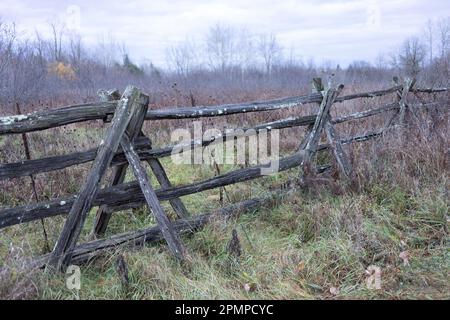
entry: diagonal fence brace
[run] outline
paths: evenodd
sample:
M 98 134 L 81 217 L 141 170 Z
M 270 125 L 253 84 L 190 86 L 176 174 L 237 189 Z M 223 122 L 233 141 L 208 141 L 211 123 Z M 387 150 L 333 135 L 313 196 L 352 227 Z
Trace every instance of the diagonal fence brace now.
M 90 172 L 78 196 L 74 202 L 62 231 L 48 262 L 48 266 L 57 270 L 62 270 L 70 264 L 74 248 L 78 240 L 87 216 L 100 187 L 100 183 L 120 144 L 139 182 L 148 204 L 153 213 L 172 252 L 179 259 L 184 259 L 184 250 L 178 236 L 174 231 L 170 221 L 164 212 L 151 186 L 145 170 L 140 163 L 140 158 L 133 149 L 132 142 L 140 135 L 148 104 L 148 96 L 144 95 L 135 87 L 129 86 L 125 91 L 120 101 L 105 138 L 101 143 L 97 155 Z
M 327 139 L 331 147 L 340 171 L 342 172 L 345 178 L 349 178 L 352 172 L 350 161 L 343 148 L 339 138 L 332 123 L 330 112 L 332 105 L 337 97 L 343 91 L 343 85 L 341 85 L 336 89 L 330 88 L 325 91 L 321 78 L 314 78 L 313 83 L 313 92 L 321 92 L 323 96 L 323 99 L 320 105 L 317 118 L 313 126 L 309 128 L 306 138 L 301 142 L 300 149 L 304 151 L 305 157 L 301 167 L 303 172 L 307 171 L 305 167 L 310 167 L 310 163 L 316 151 L 322 131 L 326 133 Z
M 102 205 L 97 211 L 92 233 L 94 238 L 97 238 L 105 233 L 112 215 L 113 210 L 106 205 Z M 170 188 L 172 185 L 161 163 L 158 159 L 149 159 L 147 161 L 151 168 L 157 180 L 162 188 Z M 123 183 L 125 179 L 128 164 L 124 164 L 114 168 L 110 187 L 118 185 Z M 180 218 L 185 218 L 190 215 L 180 198 L 176 198 L 169 201 L 175 212 Z M 113 99 L 117 96 L 117 90 L 106 91 L 100 90 L 99 94 L 101 101 L 109 101 Z M 129 137 L 132 137 L 132 143 L 138 137 L 145 137 L 145 136 L 141 129 L 142 123 L 139 128 L 136 126 L 132 129 L 127 130 Z M 141 115 L 137 116 L 137 119 L 141 119 L 143 120 L 148 109 L 148 96 L 147 100 L 141 102 Z M 151 146 L 151 140 L 146 136 L 149 145 Z
M 77 242 L 89 211 L 100 187 L 100 183 L 110 164 L 112 159 L 116 152 L 122 137 L 135 112 L 134 112 L 138 105 L 134 103 L 140 94 L 139 89 L 129 85 L 126 89 L 119 103 L 110 127 L 107 131 L 105 139 L 100 145 L 97 155 L 92 166 L 91 170 L 74 203 L 73 204 L 58 240 L 50 257 L 48 265 L 56 270 L 60 270 L 64 268 L 70 263 L 73 250 Z

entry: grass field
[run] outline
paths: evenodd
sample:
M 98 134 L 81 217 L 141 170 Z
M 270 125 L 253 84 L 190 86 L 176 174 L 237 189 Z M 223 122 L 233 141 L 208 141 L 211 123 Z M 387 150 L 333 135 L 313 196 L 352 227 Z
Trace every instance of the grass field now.
M 45 245 L 40 221 L 15 226 L 0 230 L 0 298 L 9 299 L 296 299 L 342 299 L 347 298 L 374 299 L 379 298 L 450 299 L 449 201 L 448 116 L 446 112 L 434 127 L 416 126 L 393 132 L 378 140 L 353 145 L 349 150 L 355 170 L 355 178 L 350 187 L 340 185 L 335 170 L 312 182 L 307 190 L 296 190 L 275 204 L 227 221 L 218 218 L 196 234 L 182 236 L 189 255 L 188 262 L 180 264 L 174 260 L 163 243 L 130 250 L 121 248 L 81 266 L 81 290 L 69 290 L 66 286 L 67 274 L 48 274 L 40 270 L 26 269 L 26 258 L 43 252 Z M 34 158 L 92 147 L 99 141 L 102 130 L 69 127 L 61 131 L 30 135 Z M 87 164 L 36 177 L 40 199 L 50 199 L 77 191 L 86 174 Z M 227 187 L 224 205 L 260 195 L 298 174 L 298 169 L 292 169 L 275 176 Z M 106 236 L 152 226 L 156 224 L 148 210 L 144 208 L 116 213 L 111 220 Z M 0 206 L 8 207 L 33 201 L 28 177 L 1 182 Z M 209 166 L 179 166 L 164 158 L 164 164 L 173 184 L 183 184 L 213 176 L 215 171 Z M 220 207 L 219 190 L 211 190 L 182 198 L 191 213 L 196 214 Z M 0 139 L 0 162 L 12 162 L 22 158 L 20 137 Z M 65 218 L 57 217 L 44 220 L 51 248 L 57 239 Z M 122 255 L 128 266 L 130 278 L 128 287 L 122 286 L 115 262 Z M 235 228 L 243 251 L 239 258 L 231 255 L 226 247 Z M 283 152 L 288 152 L 299 142 L 298 131 L 292 129 L 283 138 Z M 380 268 L 381 288 L 377 289 L 367 285 L 373 268 Z M 82 241 L 88 241 L 96 208 L 92 210 L 82 234 Z M 168 137 L 161 124 L 152 138 L 158 142 Z M 341 132 L 351 134 L 366 127 L 349 126 L 340 128 Z M 329 157 L 324 153 L 317 158 L 320 163 L 329 161 Z M 175 214 L 167 203 L 163 206 L 173 218 Z M 222 166 L 223 173 L 230 170 L 231 166 Z
M 9 228 L 2 235 L 1 255 L 12 259 L 4 259 L 0 282 L 3 297 L 8 297 L 13 289 L 28 298 L 65 299 L 79 298 L 84 299 L 206 299 L 210 298 L 239 299 L 387 298 L 449 298 L 450 253 L 448 247 L 448 197 L 445 187 L 448 181 L 443 178 L 417 190 L 405 190 L 394 185 L 375 186 L 359 194 L 334 195 L 323 188 L 318 192 L 303 193 L 298 191 L 273 208 L 264 208 L 230 221 L 218 220 L 194 235 L 182 237 L 190 256 L 190 262 L 182 265 L 175 262 L 164 245 L 147 246 L 138 250 L 120 250 L 81 267 L 81 290 L 67 290 L 66 275 L 55 276 L 36 271 L 29 274 L 19 272 L 24 257 L 42 250 L 43 244 L 39 222 Z M 146 210 L 123 212 L 112 219 L 108 234 L 143 228 L 155 223 Z M 188 209 L 204 211 L 219 206 L 217 190 L 185 198 Z M 233 200 L 261 193 L 274 179 L 264 184 L 256 183 L 226 189 Z M 126 291 L 122 286 L 114 264 L 119 254 L 123 254 L 129 267 L 130 285 Z M 371 264 L 381 268 L 381 290 L 369 290 L 366 284 L 368 276 L 365 271 Z M 237 230 L 242 248 L 242 254 L 239 259 L 228 256 L 227 245 L 233 229 Z M 57 228 L 64 220 L 58 218 L 46 221 L 52 241 L 56 240 Z M 198 174 L 193 168 L 190 173 L 186 168 L 182 172 L 187 177 Z M 87 240 L 89 228 L 85 229 Z

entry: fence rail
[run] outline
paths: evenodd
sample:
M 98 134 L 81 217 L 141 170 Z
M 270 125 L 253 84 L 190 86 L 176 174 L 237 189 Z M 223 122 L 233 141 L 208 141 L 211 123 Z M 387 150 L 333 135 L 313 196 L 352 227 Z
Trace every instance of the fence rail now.
M 0 180 L 34 175 L 61 169 L 94 161 L 90 175 L 80 194 L 0 210 L 0 228 L 60 215 L 68 215 L 65 227 L 60 237 L 68 246 L 58 245 L 49 256 L 41 257 L 38 261 L 48 262 L 60 269 L 70 262 L 85 259 L 93 254 L 119 244 L 134 243 L 165 239 L 175 256 L 180 259 L 184 258 L 184 249 L 176 233 L 187 231 L 187 225 L 198 226 L 206 223 L 208 215 L 186 218 L 187 211 L 179 198 L 188 195 L 262 177 L 261 169 L 266 165 L 257 165 L 236 170 L 202 181 L 180 186 L 172 186 L 158 158 L 170 156 L 176 146 L 171 145 L 159 148 L 153 148 L 151 140 L 143 135 L 141 128 L 143 120 L 182 119 L 223 116 L 242 113 L 260 112 L 295 107 L 310 103 L 320 105 L 317 113 L 307 116 L 291 117 L 257 125 L 242 130 L 252 129 L 257 133 L 263 130 L 283 129 L 308 125 L 308 132 L 296 153 L 279 159 L 279 172 L 310 164 L 314 153 L 325 150 L 331 150 L 343 178 L 349 178 L 352 173 L 343 145 L 370 140 L 380 136 L 395 126 L 403 124 L 406 111 L 439 106 L 434 101 L 411 105 L 407 100 L 409 94 L 448 92 L 447 88 L 413 88 L 415 82 L 407 79 L 402 83 L 387 89 L 339 96 L 342 88 L 324 88 L 320 79 L 314 79 L 315 93 L 306 95 L 266 101 L 216 106 L 185 108 L 170 108 L 158 110 L 148 110 L 148 96 L 130 86 L 120 100 L 69 106 L 54 110 L 0 118 L 0 135 L 23 134 L 80 122 L 101 119 L 112 123 L 105 138 L 108 144 L 100 143 L 99 147 L 80 152 L 12 163 L 0 163 Z M 92 206 L 101 208 L 97 214 L 95 232 L 104 232 L 112 212 L 139 207 L 147 203 L 157 218 L 159 226 L 152 229 L 137 231 L 75 246 L 84 217 Z M 344 138 L 339 136 L 333 125 L 358 120 L 391 111 L 396 112 L 383 128 L 357 136 Z M 333 104 L 355 99 L 380 97 L 396 92 L 396 101 L 385 105 L 331 119 L 330 110 Z M 200 148 L 227 141 L 229 135 L 225 134 L 202 140 L 193 140 L 185 145 L 189 149 Z M 162 188 L 153 190 L 139 161 L 148 161 Z M 169 201 L 182 219 L 173 223 L 169 221 L 160 205 L 160 201 Z M 100 190 L 99 182 L 108 166 L 116 169 L 113 184 Z M 128 165 L 132 167 L 137 179 L 133 182 L 123 183 L 124 173 Z M 253 199 L 236 205 L 232 208 L 252 207 L 265 202 Z M 318 173 L 328 170 L 330 165 L 314 167 Z M 319 144 L 321 133 L 326 133 L 327 143 Z
M 111 101 L 107 102 L 101 102 L 67 106 L 54 110 L 39 112 L 23 115 L 4 117 L 0 117 L 0 135 L 9 134 L 16 134 L 44 130 L 69 124 L 95 120 L 108 120 L 114 113 L 117 106 L 117 101 Z M 197 107 L 170 107 L 163 109 L 148 111 L 145 118 L 147 120 L 182 119 L 223 116 L 234 114 L 267 111 L 282 109 L 312 103 L 321 103 L 322 97 L 320 93 L 312 94 L 260 102 L 255 102 L 240 104 L 230 104 L 217 106 Z M 400 90 L 402 86 L 395 86 L 388 89 L 349 95 L 337 98 L 335 102 L 341 102 L 361 98 L 371 98 L 386 95 Z M 427 88 L 425 89 L 415 89 L 410 92 L 435 93 L 444 92 L 448 90 L 447 88 Z
M 65 168 L 90 162 L 94 160 L 98 150 L 97 147 L 83 152 L 76 152 L 65 155 L 47 157 L 39 159 L 21 161 L 14 163 L 8 163 L 0 164 L 0 180 L 10 178 L 18 177 L 64 169 Z M 258 132 L 262 130 L 284 129 L 288 128 L 312 125 L 316 120 L 317 114 L 298 117 L 291 117 L 262 124 L 252 127 L 243 128 L 243 130 L 248 130 L 252 129 Z M 171 155 L 175 146 L 169 146 L 153 149 L 146 137 L 139 137 L 135 142 L 135 147 L 142 161 L 157 158 L 163 158 Z M 350 121 L 361 119 L 383 113 L 388 111 L 399 110 L 400 106 L 398 102 L 394 102 L 381 107 L 353 113 L 349 115 L 339 117 L 332 120 L 332 124 L 338 124 Z M 200 147 L 205 147 L 216 142 L 224 142 L 227 138 L 226 134 L 221 136 L 213 137 L 206 140 L 198 141 L 192 140 L 188 146 L 192 148 Z M 114 157 L 111 164 L 113 166 L 124 164 L 126 160 L 123 152 L 120 150 Z M 416 104 L 411 107 L 421 108 L 436 107 L 437 103 Z M 354 140 L 360 141 L 364 136 L 359 137 L 353 137 Z M 348 139 L 343 140 L 344 143 L 352 137 Z

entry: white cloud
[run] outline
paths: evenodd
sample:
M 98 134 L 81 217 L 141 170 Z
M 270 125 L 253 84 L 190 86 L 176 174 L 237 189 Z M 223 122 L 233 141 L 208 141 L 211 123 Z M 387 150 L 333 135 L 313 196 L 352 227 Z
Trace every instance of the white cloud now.
M 120 42 L 126 42 L 132 56 L 141 61 L 148 59 L 154 60 L 157 64 L 165 64 L 164 54 L 167 46 L 178 43 L 186 38 L 202 39 L 211 24 L 219 22 L 245 27 L 255 34 L 271 32 L 276 34 L 285 47 L 294 48 L 295 52 L 305 57 L 316 56 L 318 61 L 325 59 L 346 63 L 355 59 L 373 60 L 379 52 L 389 50 L 408 36 L 418 32 L 427 19 L 443 16 L 450 11 L 449 1 L 433 0 L 362 0 L 287 0 L 283 1 L 263 0 L 230 0 L 224 1 L 204 0 L 196 1 L 158 0 L 146 1 L 142 0 L 128 1 L 95 1 L 17 0 L 1 0 L 0 5 L 0 17 L 10 21 L 17 21 L 19 29 L 34 32 L 35 27 L 48 33 L 47 22 L 52 19 L 64 17 L 69 6 L 74 5 L 80 8 L 80 31 L 87 43 L 94 44 L 101 35 L 112 34 Z

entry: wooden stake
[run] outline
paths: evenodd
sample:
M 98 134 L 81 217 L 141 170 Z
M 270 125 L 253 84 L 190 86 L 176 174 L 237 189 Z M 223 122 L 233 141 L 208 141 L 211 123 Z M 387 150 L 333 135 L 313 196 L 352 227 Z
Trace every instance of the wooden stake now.
M 149 159 L 147 161 L 151 168 L 154 174 L 162 189 L 171 188 L 172 185 L 159 159 Z M 179 218 L 185 218 L 189 216 L 189 213 L 184 204 L 179 197 L 169 200 L 169 202 Z
M 107 132 L 105 140 L 101 142 L 98 153 L 86 181 L 74 202 L 65 223 L 63 229 L 50 258 L 49 265 L 57 270 L 63 269 L 70 263 L 73 249 L 75 246 L 79 237 L 87 215 L 98 192 L 100 182 L 110 164 L 111 161 L 118 148 L 121 138 L 124 134 L 127 127 L 131 120 L 135 110 L 138 106 L 135 102 L 140 96 L 139 90 L 132 86 L 128 86 L 118 106 L 110 127 Z
M 127 129 L 127 134 L 132 138 L 131 140 L 133 144 L 137 138 L 145 138 L 150 150 L 151 148 L 151 140 L 145 136 L 141 129 L 148 109 L 148 96 L 144 96 L 140 104 L 139 114 L 132 118 L 139 120 L 137 123 L 130 123 Z M 112 210 L 106 205 L 102 205 L 97 212 L 93 232 L 93 237 L 95 238 L 104 234 L 112 214 Z M 172 186 L 162 165 L 158 159 L 148 159 L 148 162 L 162 188 L 170 188 Z M 125 178 L 128 164 L 126 163 L 115 168 L 110 186 L 122 184 Z M 170 203 L 177 214 L 180 218 L 186 217 L 189 215 L 187 209 L 179 198 L 170 200 Z M 101 101 L 113 101 L 118 94 L 118 90 L 105 91 L 100 89 L 99 94 Z
M 404 120 L 406 111 L 407 106 L 408 108 L 407 102 L 407 98 L 408 94 L 415 82 L 415 80 L 407 79 L 404 82 L 402 90 L 401 98 L 399 103 L 400 105 L 399 118 L 399 122 L 401 125 L 404 124 Z
M 177 259 L 184 260 L 185 252 L 178 235 L 175 231 L 172 225 L 164 211 L 152 187 L 145 170 L 141 164 L 140 159 L 138 155 L 131 144 L 131 140 L 125 134 L 122 138 L 121 145 L 124 151 L 128 161 L 139 184 L 145 198 L 148 206 L 154 215 L 165 239 L 168 244 L 171 251 Z
M 347 155 L 343 149 L 342 145 L 333 125 L 328 120 L 325 125 L 325 130 L 327 137 L 328 142 L 331 146 L 332 151 L 337 163 L 341 173 L 343 173 L 345 179 L 350 179 L 352 171 L 351 164 Z
M 324 92 L 324 87 L 321 78 L 313 78 L 313 92 L 322 92 L 324 97 L 319 109 L 319 113 L 313 126 L 309 130 L 309 134 L 306 139 L 301 142 L 300 149 L 304 150 L 306 155 L 304 164 L 302 165 L 303 173 L 307 173 L 307 168 L 312 156 L 316 151 L 322 130 L 324 129 L 329 143 L 332 149 L 340 170 L 343 174 L 345 178 L 349 178 L 351 173 L 351 165 L 347 156 L 342 147 L 340 140 L 335 131 L 331 118 L 330 112 L 331 106 L 343 88 L 342 84 L 337 90 L 330 89 Z
M 126 129 L 127 134 L 133 142 L 141 134 L 141 130 L 148 107 L 149 96 L 141 94 L 138 101 L 136 101 L 135 111 Z M 93 231 L 93 238 L 104 234 L 112 214 L 112 211 L 106 205 L 102 205 L 97 211 Z M 122 184 L 126 176 L 126 171 L 129 164 L 125 163 L 114 169 L 113 178 L 110 184 L 111 187 L 117 185 Z M 113 99 L 117 90 L 113 90 L 106 93 L 99 91 L 101 100 Z
M 315 154 L 317 148 L 321 133 L 328 118 L 328 114 L 332 105 L 336 98 L 343 89 L 343 85 L 340 85 L 337 90 L 333 89 L 329 89 L 325 91 L 323 100 L 322 100 L 316 120 L 306 143 L 305 142 L 303 150 L 305 155 L 302 166 L 306 163 L 311 161 L 312 156 Z
M 21 133 L 25 153 L 27 160 L 31 160 L 31 154 L 28 139 L 26 133 Z M 44 219 L 40 219 L 41 224 L 45 243 L 45 248 L 43 249 L 47 252 L 51 251 L 47 233 L 45 225 Z M 39 197 L 37 192 L 35 180 L 33 175 L 31 174 L 29 175 L 31 182 L 31 184 L 34 196 L 36 203 L 40 202 L 39 201 Z M 18 115 L 21 115 L 22 113 L 20 108 L 19 103 L 16 103 L 16 111 Z

